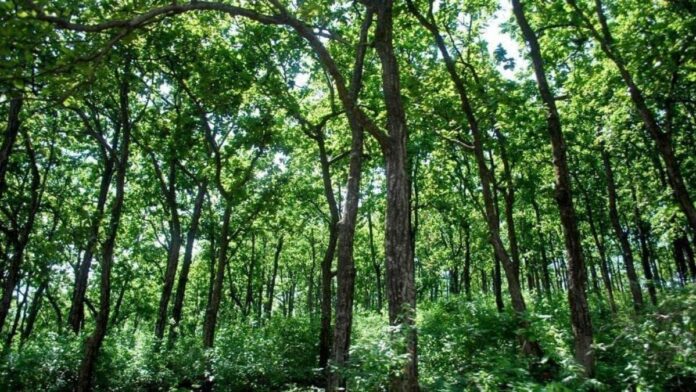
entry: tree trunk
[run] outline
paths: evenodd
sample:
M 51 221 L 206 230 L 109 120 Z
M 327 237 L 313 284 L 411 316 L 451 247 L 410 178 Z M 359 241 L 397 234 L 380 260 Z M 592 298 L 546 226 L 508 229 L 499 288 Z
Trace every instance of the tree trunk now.
M 540 249 L 542 266 L 542 274 L 543 284 L 544 290 L 547 295 L 551 295 L 551 280 L 548 267 L 549 262 L 547 257 L 546 248 L 542 227 L 540 210 L 539 206 L 536 201 L 535 196 L 536 195 L 532 195 L 532 205 L 535 213 L 536 225 L 536 229 L 538 237 L 538 241 Z
M 617 192 L 610 160 L 609 155 L 603 146 L 601 153 L 606 177 L 609 200 L 609 208 L 610 220 L 616 236 L 620 245 L 632 296 L 635 310 L 638 311 L 643 307 L 643 299 L 638 277 L 635 270 L 633 255 L 628 236 L 628 232 L 621 227 L 617 203 Z
M 504 303 L 502 297 L 502 280 L 500 264 L 500 260 L 494 252 L 494 268 L 492 272 L 493 282 L 493 290 L 495 297 L 496 307 L 498 312 L 501 313 L 504 311 Z
M 11 257 L 9 257 L 8 270 L 2 281 L 3 290 L 0 302 L 0 331 L 3 328 L 11 306 L 13 293 L 20 280 L 25 251 L 30 239 L 30 235 L 32 231 L 41 203 L 42 196 L 45 185 L 45 179 L 48 173 L 48 168 L 44 176 L 44 181 L 42 181 L 38 166 L 34 148 L 31 141 L 28 132 L 23 135 L 25 148 L 30 164 L 31 177 L 30 188 L 30 199 L 26 213 L 26 221 L 21 225 L 14 223 L 15 227 L 8 232 L 9 236 L 8 240 L 12 247 Z M 51 162 L 53 158 L 52 154 L 49 160 Z M 16 221 L 17 217 L 12 220 Z M 51 164 L 49 161 L 49 168 Z
M 651 302 L 653 305 L 657 305 L 657 297 L 654 277 L 652 272 L 650 258 L 651 258 L 649 246 L 649 229 L 647 222 L 643 221 L 638 203 L 635 187 L 631 183 L 631 191 L 634 207 L 633 211 L 634 215 L 634 223 L 636 227 L 640 246 L 641 259 L 641 263 L 644 275 L 647 282 L 648 291 Z
M 181 232 L 181 227 L 178 210 L 178 203 L 176 199 L 176 163 L 173 151 L 170 151 L 170 165 L 167 185 L 160 173 L 161 188 L 165 194 L 165 205 L 169 212 L 170 242 L 168 252 L 167 263 L 159 305 L 157 319 L 155 327 L 155 336 L 158 340 L 163 338 L 168 319 L 168 308 L 175 281 L 179 258 L 182 239 Z M 153 159 L 157 172 L 160 171 L 154 158 Z
M 588 305 L 585 290 L 586 279 L 581 240 L 573 204 L 570 175 L 567 163 L 566 148 L 563 137 L 560 119 L 557 110 L 555 100 L 547 81 L 540 49 L 536 34 L 527 22 L 520 0 L 512 0 L 513 11 L 529 48 L 537 83 L 541 97 L 548 111 L 547 116 L 548 130 L 552 148 L 555 177 L 555 197 L 559 210 L 564 233 L 565 246 L 568 258 L 568 276 L 569 301 L 571 312 L 571 322 L 575 343 L 575 358 L 584 367 L 586 375 L 590 377 L 594 374 L 594 353 L 592 348 L 593 334 Z
M 674 239 L 673 243 L 674 247 L 674 256 L 678 274 L 682 287 L 688 281 L 689 269 L 691 273 L 691 280 L 696 282 L 696 264 L 694 260 L 694 253 L 685 234 Z
M 338 225 L 337 262 L 337 288 L 336 317 L 333 341 L 333 365 L 340 369 L 344 367 L 349 358 L 350 337 L 352 326 L 355 278 L 356 272 L 353 258 L 355 229 L 358 215 L 360 183 L 361 179 L 364 129 L 359 126 L 351 126 L 351 145 L 348 178 L 346 186 L 346 195 L 342 218 Z M 367 9 L 361 28 L 351 83 L 351 95 L 353 102 L 357 102 L 357 97 L 362 85 L 362 75 L 364 58 L 367 47 L 367 35 L 373 20 L 373 10 Z M 328 385 L 328 390 L 332 391 L 345 387 L 345 381 L 339 372 L 329 372 Z
M 256 245 L 255 234 L 251 232 L 251 253 L 247 269 L 247 276 L 246 293 L 242 310 L 243 316 L 246 318 L 253 311 L 252 307 L 254 298 L 254 273 L 257 263 L 255 251 Z M 262 293 L 258 301 L 263 302 L 263 297 Z M 263 285 L 263 276 L 260 280 L 262 287 Z M 272 297 L 270 294 L 269 296 L 272 302 Z M 229 269 L 229 264 L 226 265 Z
M 513 307 L 523 328 L 527 325 L 521 315 L 526 311 L 526 305 L 524 301 L 519 283 L 519 263 L 510 257 L 503 244 L 500 233 L 499 224 L 499 216 L 495 207 L 492 186 L 494 187 L 491 170 L 487 167 L 484 152 L 484 145 L 483 136 L 470 101 L 465 84 L 458 71 L 454 60 L 449 53 L 447 46 L 436 24 L 433 16 L 429 14 L 427 18 L 418 11 L 412 1 L 407 1 L 409 8 L 419 21 L 432 35 L 445 63 L 448 72 L 460 99 L 460 106 L 465 116 L 473 137 L 473 151 L 477 164 L 484 202 L 486 220 L 490 235 L 489 240 L 493 246 L 497 258 L 502 264 L 508 280 L 508 288 Z M 538 343 L 525 339 L 519 336 L 524 353 L 541 357 L 543 353 Z M 514 247 L 517 252 L 516 236 L 513 231 Z M 512 197 L 508 201 L 513 202 Z
M 10 156 L 20 129 L 21 121 L 19 117 L 23 103 L 23 97 L 21 93 L 14 96 L 10 99 L 10 104 L 8 114 L 8 119 L 6 129 L 4 133 L 4 138 L 0 147 L 0 199 L 3 196 L 6 186 L 5 178 Z
M 465 259 L 463 275 L 463 281 L 465 294 L 468 301 L 472 300 L 471 299 L 471 255 L 470 226 L 466 223 L 465 230 Z
M 380 314 L 382 311 L 383 304 L 382 291 L 382 263 L 377 260 L 376 249 L 374 241 L 373 225 L 371 218 L 371 211 L 372 210 L 368 209 L 368 216 L 367 214 L 369 241 L 371 262 L 375 273 L 375 279 L 377 299 L 377 310 Z
M 407 154 L 408 134 L 405 114 L 401 97 L 399 69 L 393 46 L 393 0 L 387 0 L 375 5 L 377 17 L 374 44 L 381 62 L 382 74 L 382 87 L 387 115 L 387 124 L 389 139 L 384 148 L 387 187 L 385 245 L 386 271 L 386 284 L 389 307 L 389 320 L 391 325 L 402 327 L 407 357 L 400 373 L 391 377 L 390 384 L 390 391 L 418 391 L 417 354 L 417 338 L 415 326 L 416 297 L 413 252 L 411 238 L 410 185 Z
M 48 276 L 42 280 L 40 285 L 34 294 L 32 301 L 26 320 L 25 327 L 22 329 L 20 339 L 20 347 L 28 338 L 32 332 L 42 304 L 44 294 L 48 286 L 49 281 Z
M 128 162 L 131 132 L 131 125 L 129 115 L 129 94 L 130 60 L 127 59 L 124 69 L 120 89 L 120 126 L 122 130 L 122 137 L 116 173 L 116 191 L 115 198 L 112 204 L 110 222 L 102 250 L 99 311 L 96 318 L 95 329 L 86 342 L 84 355 L 80 366 L 76 388 L 76 392 L 86 392 L 92 390 L 92 378 L 101 346 L 107 331 L 109 318 L 111 282 L 111 272 L 113 264 L 114 252 L 124 200 L 126 174 L 128 166 Z
M 227 263 L 227 252 L 229 244 L 229 229 L 232 209 L 230 201 L 225 200 L 225 206 L 220 237 L 219 251 L 211 279 L 212 287 L 210 293 L 210 297 L 206 309 L 203 330 L 203 346 L 206 350 L 212 348 L 214 343 L 214 337 L 219 309 L 222 297 L 225 267 Z
M 80 264 L 77 271 L 70 310 L 68 316 L 68 323 L 74 333 L 79 333 L 84 319 L 84 304 L 90 271 L 94 255 L 99 239 L 99 234 L 104 216 L 105 207 L 114 170 L 114 157 L 109 156 L 105 152 L 104 161 L 105 159 L 96 208 L 91 220 L 89 238 Z
M 587 192 L 584 192 L 587 209 L 588 220 L 591 232 L 597 249 L 599 254 L 601 277 L 609 300 L 612 313 L 616 313 L 617 309 L 610 277 L 609 269 L 607 263 L 607 259 L 605 247 L 599 236 L 595 222 L 591 201 Z
M 265 312 L 267 317 L 271 317 L 274 295 L 275 284 L 279 261 L 280 256 L 283 246 L 284 239 L 283 235 L 279 236 L 275 251 L 273 262 L 273 267 L 267 291 L 267 296 L 268 296 L 265 308 Z
M 326 370 L 330 354 L 332 338 L 331 320 L 332 314 L 332 266 L 338 239 L 338 226 L 339 216 L 338 205 L 335 198 L 330 171 L 330 165 L 324 142 L 323 134 L 319 134 L 317 140 L 320 156 L 324 193 L 330 213 L 329 230 L 329 237 L 327 246 L 321 264 L 321 326 L 319 340 L 319 367 Z
M 178 280 L 172 312 L 172 316 L 173 322 L 170 329 L 170 341 L 176 338 L 177 329 L 181 320 L 186 287 L 188 281 L 188 277 L 193 258 L 193 247 L 197 235 L 200 218 L 202 214 L 202 209 L 207 189 L 207 182 L 204 182 L 199 185 L 195 201 L 193 213 L 191 218 L 191 222 L 187 233 L 185 251 L 181 269 Z

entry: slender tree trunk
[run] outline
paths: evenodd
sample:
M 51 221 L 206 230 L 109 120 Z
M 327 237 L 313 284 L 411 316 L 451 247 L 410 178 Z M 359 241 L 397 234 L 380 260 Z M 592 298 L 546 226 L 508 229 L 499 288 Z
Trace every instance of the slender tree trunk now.
M 502 297 L 502 280 L 500 264 L 500 260 L 494 252 L 494 268 L 492 272 L 493 282 L 493 290 L 495 297 L 496 307 L 498 312 L 501 313 L 504 311 L 504 303 Z
M 585 194 L 588 220 L 591 232 L 597 249 L 599 254 L 600 264 L 600 270 L 603 283 L 608 296 L 612 313 L 616 313 L 617 309 L 610 277 L 609 269 L 607 263 L 607 259 L 605 247 L 599 236 L 594 218 L 593 210 L 591 205 L 591 201 L 586 191 Z
M 549 263 L 547 256 L 545 242 L 542 227 L 540 209 L 533 194 L 532 199 L 532 205 L 535 213 L 536 225 L 536 230 L 538 237 L 538 241 L 541 255 L 543 284 L 544 290 L 547 295 L 551 295 L 551 280 L 548 267 Z
M 280 257 L 283 246 L 284 240 L 283 235 L 279 236 L 275 251 L 273 262 L 273 266 L 269 282 L 268 290 L 267 294 L 268 296 L 265 308 L 265 312 L 267 317 L 271 317 L 274 295 L 275 283 L 278 267 Z
M 225 208 L 223 216 L 218 254 L 215 267 L 211 276 L 211 284 L 210 297 L 206 309 L 203 330 L 203 346 L 206 350 L 212 348 L 214 343 L 214 337 L 221 300 L 224 280 L 224 273 L 227 262 L 227 254 L 229 243 L 229 230 L 232 208 L 229 200 L 225 200 Z
M 465 259 L 463 275 L 463 281 L 465 294 L 468 301 L 472 300 L 471 299 L 471 241 L 470 239 L 471 231 L 470 227 L 467 223 L 464 228 L 465 232 L 465 237 L 464 241 L 465 249 Z
M 11 345 L 14 338 L 20 325 L 20 319 L 22 318 L 22 314 L 26 314 L 26 307 L 28 300 L 28 292 L 31 284 L 27 283 L 22 294 L 21 287 L 21 283 L 19 283 L 16 288 L 17 304 L 14 318 L 11 326 L 6 337 L 5 344 L 5 349 L 8 350 L 11 348 Z M 27 277 L 28 282 L 30 277 Z
M 101 228 L 104 216 L 104 212 L 114 171 L 114 158 L 104 154 L 104 165 L 96 208 L 91 220 L 89 238 L 80 264 L 77 271 L 70 309 L 68 316 L 68 323 L 74 333 L 79 333 L 84 319 L 84 304 L 90 271 L 94 255 L 98 244 L 100 228 Z
M 48 287 L 49 280 L 46 276 L 42 281 L 38 288 L 35 292 L 27 316 L 25 325 L 21 332 L 20 341 L 20 347 L 28 339 L 32 332 L 37 318 L 42 305 L 43 298 L 45 292 Z
M 313 228 L 310 232 L 309 241 L 311 252 L 311 259 L 312 265 L 308 276 L 307 287 L 307 298 L 306 307 L 307 313 L 312 321 L 314 320 L 315 307 L 314 294 L 314 289 L 315 283 L 314 283 L 316 264 L 316 247 Z
M 339 216 L 338 205 L 335 198 L 330 171 L 330 166 L 322 135 L 318 135 L 317 141 L 319 148 L 325 198 L 326 198 L 330 213 L 329 230 L 329 237 L 327 246 L 321 264 L 321 326 L 319 340 L 319 367 L 326 370 L 330 354 L 332 338 L 331 320 L 332 314 L 332 266 L 335 254 L 338 237 L 338 226 Z
M 181 269 L 178 280 L 172 312 L 172 316 L 173 322 L 170 329 L 170 336 L 171 340 L 176 338 L 177 329 L 181 320 L 186 287 L 188 281 L 188 277 L 193 258 L 193 250 L 194 244 L 197 234 L 204 201 L 207 190 L 207 182 L 204 182 L 199 185 L 195 201 L 190 225 L 187 233 L 185 251 Z
M 491 171 L 487 166 L 485 158 L 483 136 L 470 101 L 465 84 L 458 71 L 454 60 L 450 54 L 444 39 L 440 33 L 432 14 L 425 16 L 418 11 L 412 1 L 407 1 L 409 8 L 419 21 L 432 35 L 444 60 L 448 72 L 460 99 L 461 109 L 465 116 L 473 137 L 473 151 L 477 164 L 479 176 L 481 183 L 485 209 L 485 216 L 490 235 L 489 239 L 493 246 L 497 258 L 502 264 L 508 280 L 508 288 L 511 298 L 512 306 L 518 315 L 520 324 L 525 327 L 526 323 L 521 316 L 526 311 L 526 307 L 519 282 L 519 265 L 506 251 L 501 238 L 499 226 L 499 217 L 494 204 L 492 187 L 495 186 Z M 519 335 L 523 351 L 527 354 L 541 357 L 543 353 L 538 343 L 526 339 Z M 515 251 L 517 251 L 516 235 L 512 234 L 515 244 Z M 513 203 L 513 198 L 509 198 L 509 202 Z
M 647 282 L 647 286 L 650 299 L 653 305 L 657 305 L 657 297 L 654 277 L 652 272 L 650 260 L 649 237 L 649 228 L 646 222 L 642 220 L 641 214 L 635 189 L 632 183 L 631 185 L 631 192 L 634 206 L 633 210 L 634 216 L 634 223 L 637 229 L 638 238 L 640 246 L 641 260 L 641 264 L 645 278 Z
M 122 137 L 116 173 L 116 191 L 115 198 L 112 204 L 110 222 L 102 250 L 99 311 L 97 315 L 95 329 L 86 342 L 84 355 L 80 366 L 76 388 L 76 392 L 86 392 L 92 390 L 92 378 L 101 346 L 107 331 L 109 318 L 111 286 L 111 274 L 113 263 L 115 246 L 124 202 L 125 184 L 128 163 L 131 132 L 131 125 L 129 115 L 129 94 L 130 60 L 127 59 L 122 76 L 120 91 L 120 125 L 122 129 Z
M 685 234 L 674 239 L 673 243 L 674 247 L 674 256 L 678 274 L 682 286 L 685 285 L 688 280 L 689 271 L 691 274 L 691 280 L 696 282 L 696 264 L 694 260 L 694 253 Z
M 594 353 L 592 348 L 593 334 L 588 305 L 585 291 L 586 279 L 581 240 L 573 204 L 570 175 L 567 163 L 566 148 L 563 138 L 560 118 L 558 114 L 554 97 L 548 84 L 540 49 L 536 34 L 527 22 L 520 0 L 512 0 L 513 11 L 529 48 L 535 74 L 541 97 L 548 111 L 547 116 L 548 130 L 552 148 L 555 177 L 555 197 L 559 210 L 564 233 L 565 248 L 568 256 L 569 284 L 569 300 L 571 311 L 571 322 L 575 343 L 575 358 L 584 367 L 586 375 L 591 377 L 594 373 Z
M 48 174 L 48 168 L 44 176 L 44 181 L 42 181 L 38 166 L 34 148 L 27 132 L 23 136 L 27 156 L 30 163 L 31 179 L 29 192 L 30 198 L 26 212 L 26 221 L 21 225 L 19 225 L 10 231 L 8 240 L 12 247 L 12 252 L 9 258 L 8 269 L 6 274 L 2 280 L 3 291 L 0 300 L 0 331 L 4 326 L 5 322 L 10 310 L 14 290 L 20 281 L 26 248 L 29 242 L 31 233 L 40 207 L 46 177 Z M 53 159 L 52 153 L 49 162 Z
M 339 369 L 345 366 L 349 358 L 350 340 L 352 325 L 355 277 L 356 273 L 353 257 L 355 228 L 357 222 L 362 165 L 363 143 L 364 128 L 357 126 L 351 126 L 351 146 L 348 178 L 346 188 L 346 195 L 342 218 L 338 225 L 337 264 L 337 287 L 336 318 L 333 343 L 332 364 Z M 368 9 L 363 20 L 354 66 L 351 84 L 351 95 L 353 102 L 357 102 L 357 97 L 361 88 L 362 74 L 364 58 L 367 47 L 367 35 L 373 20 L 373 11 Z M 340 372 L 330 372 L 328 380 L 328 390 L 333 391 L 346 386 Z
M 169 224 L 170 228 L 170 242 L 168 252 L 167 262 L 163 285 L 159 303 L 158 314 L 155 329 L 155 336 L 158 340 L 163 338 L 168 318 L 168 308 L 175 281 L 179 258 L 182 239 L 181 236 L 181 226 L 178 211 L 178 204 L 176 198 L 176 162 L 174 157 L 170 157 L 170 167 L 168 179 L 168 185 L 160 175 L 161 186 L 166 198 L 165 204 L 170 214 Z M 153 161 L 156 167 L 157 163 Z
M 369 237 L 370 253 L 372 264 L 375 274 L 375 279 L 377 299 L 377 310 L 380 314 L 382 311 L 383 302 L 382 293 L 383 292 L 382 285 L 382 263 L 377 260 L 376 249 L 374 241 L 373 225 L 371 218 L 371 211 L 369 208 L 367 217 L 368 223 L 368 231 Z
M 643 299 L 638 277 L 635 270 L 633 255 L 628 236 L 628 232 L 621 227 L 617 203 L 617 192 L 610 160 L 608 153 L 603 147 L 601 152 L 603 161 L 607 185 L 609 200 L 609 208 L 610 220 L 616 236 L 619 242 L 622 252 L 623 259 L 626 270 L 635 310 L 638 311 L 643 307 Z
M 256 245 L 255 234 L 251 232 L 251 253 L 247 269 L 247 279 L 245 300 L 242 308 L 243 316 L 245 317 L 249 316 L 254 309 L 252 309 L 254 297 L 254 275 L 257 262 L 255 251 Z M 259 301 L 263 304 L 263 295 L 261 294 Z M 262 287 L 263 285 L 263 276 L 260 280 Z M 270 294 L 269 296 L 272 302 L 272 297 Z

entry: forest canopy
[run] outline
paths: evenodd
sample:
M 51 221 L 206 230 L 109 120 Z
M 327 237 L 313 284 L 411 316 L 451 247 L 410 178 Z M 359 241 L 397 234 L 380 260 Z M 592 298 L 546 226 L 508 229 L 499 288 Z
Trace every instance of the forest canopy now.
M 458 391 L 693 390 L 696 386 L 696 8 L 691 0 L 221 0 L 217 1 L 103 0 L 0 0 L 0 391 Z

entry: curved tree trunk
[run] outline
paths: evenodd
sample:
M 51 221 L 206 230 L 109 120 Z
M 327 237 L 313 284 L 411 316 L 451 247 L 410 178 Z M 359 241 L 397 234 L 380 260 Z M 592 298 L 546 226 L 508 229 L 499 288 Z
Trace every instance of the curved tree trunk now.
M 494 182 L 491 171 L 487 166 L 485 157 L 483 136 L 470 101 L 464 81 L 457 70 L 456 65 L 435 22 L 433 15 L 429 14 L 427 18 L 419 12 L 412 1 L 407 1 L 409 8 L 419 21 L 432 35 L 445 63 L 448 72 L 460 99 L 460 105 L 471 131 L 473 140 L 473 152 L 477 163 L 478 173 L 481 183 L 485 212 L 485 217 L 490 236 L 489 238 L 497 258 L 502 265 L 508 279 L 508 289 L 513 307 L 519 318 L 519 322 L 524 329 L 527 323 L 522 319 L 522 314 L 526 311 L 526 307 L 519 283 L 519 267 L 509 255 L 504 246 L 501 237 L 499 227 L 499 215 L 496 210 L 493 191 Z M 538 343 L 520 336 L 522 351 L 531 355 L 541 357 L 543 353 Z M 516 247 L 516 236 L 513 235 Z M 512 197 L 509 201 L 513 201 Z
M 131 132 L 131 125 L 129 115 L 129 95 L 130 61 L 126 60 L 120 88 L 120 125 L 122 129 L 122 137 L 116 173 L 116 194 L 111 209 L 110 223 L 102 249 L 99 310 L 97 314 L 95 329 L 86 342 L 84 356 L 80 366 L 76 388 L 76 392 L 86 392 L 92 390 L 92 378 L 101 346 L 107 331 L 109 318 L 111 286 L 111 273 L 113 262 L 115 246 L 124 200 L 126 174 L 128 166 L 128 162 Z
M 170 299 L 174 286 L 179 258 L 182 239 L 181 232 L 181 225 L 178 210 L 178 203 L 176 199 L 176 161 L 171 150 L 169 173 L 167 182 L 166 183 L 154 157 L 153 162 L 160 179 L 161 187 L 165 197 L 165 204 L 166 208 L 169 212 L 170 242 L 168 252 L 167 262 L 163 284 L 160 299 L 157 318 L 155 326 L 155 336 L 158 340 L 163 338 L 168 318 L 168 310 Z
M 556 106 L 555 99 L 548 84 L 540 49 L 536 34 L 527 22 L 520 0 L 513 0 L 512 4 L 515 17 L 529 48 L 533 66 L 540 94 L 548 112 L 547 117 L 548 131 L 552 148 L 555 179 L 555 197 L 559 210 L 564 233 L 564 239 L 568 260 L 568 279 L 569 301 L 571 312 L 571 322 L 575 343 L 575 358 L 584 368 L 587 376 L 592 376 L 594 372 L 595 361 L 592 347 L 593 333 L 585 290 L 586 280 L 581 240 L 573 203 L 570 176 L 567 161 L 565 143 L 563 137 L 560 118 Z

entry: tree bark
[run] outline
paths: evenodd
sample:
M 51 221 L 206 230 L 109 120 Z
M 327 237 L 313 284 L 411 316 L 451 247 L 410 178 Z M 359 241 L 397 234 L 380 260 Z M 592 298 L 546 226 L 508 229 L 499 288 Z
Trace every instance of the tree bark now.
M 607 262 L 606 250 L 603 242 L 600 238 L 597 229 L 591 204 L 591 201 L 587 192 L 584 192 L 587 210 L 588 221 L 595 245 L 599 253 L 601 277 L 609 300 L 612 313 L 616 313 L 617 309 L 612 286 L 611 279 Z
M 468 301 L 472 300 L 471 299 L 471 239 L 470 241 L 471 229 L 467 223 L 464 228 L 465 232 L 465 259 L 463 275 L 463 282 L 465 294 Z
M 380 314 L 382 311 L 383 303 L 383 299 L 382 295 L 383 291 L 382 276 L 382 263 L 377 260 L 376 249 L 374 241 L 373 225 L 371 218 L 371 211 L 372 210 L 368 209 L 368 216 L 367 214 L 369 241 L 371 262 L 375 273 L 375 279 L 377 299 L 377 310 Z
M 575 358 L 583 367 L 588 378 L 593 376 L 595 363 L 594 352 L 592 348 L 593 334 L 588 305 L 585 291 L 586 279 L 581 240 L 573 204 L 571 184 L 566 154 L 566 147 L 563 137 L 561 123 L 554 96 L 548 84 L 541 52 L 536 34 L 528 23 L 520 0 L 512 0 L 513 12 L 529 49 L 540 95 L 547 109 L 547 125 L 552 148 L 555 179 L 555 197 L 559 210 L 564 233 L 564 239 L 568 260 L 568 281 L 569 301 L 571 312 L 571 322 L 575 343 Z
M 542 227 L 540 209 L 534 194 L 532 196 L 532 206 L 534 210 L 535 214 L 536 226 L 536 230 L 538 237 L 538 241 L 541 255 L 542 269 L 542 278 L 544 290 L 547 295 L 551 295 L 551 280 L 548 267 L 549 262 L 547 257 L 546 248 Z
M 44 294 L 48 286 L 49 281 L 48 276 L 41 281 L 41 283 L 38 288 L 35 292 L 28 313 L 25 325 L 21 332 L 20 341 L 20 347 L 28 339 L 32 332 L 37 318 L 42 305 Z
M 322 134 L 317 134 L 317 142 L 319 149 L 322 177 L 324 189 L 324 193 L 330 213 L 329 224 L 329 237 L 327 246 L 321 264 L 321 326 L 319 340 L 319 367 L 326 370 L 330 355 L 331 344 L 333 337 L 331 326 L 332 308 L 332 266 L 335 255 L 338 233 L 339 212 L 334 192 L 330 171 L 330 165 L 322 132 Z
M 387 124 L 389 139 L 383 152 L 385 157 L 387 189 L 385 244 L 386 272 L 386 284 L 389 307 L 389 320 L 391 325 L 402 327 L 407 356 L 400 373 L 391 377 L 390 384 L 390 391 L 418 391 L 417 352 L 417 337 L 415 327 L 416 295 L 413 252 L 411 238 L 410 186 L 407 149 L 408 133 L 401 95 L 399 69 L 393 46 L 393 1 L 387 0 L 375 5 L 377 18 L 375 34 L 375 47 L 381 62 L 382 74 L 382 87 L 387 115 Z
M 634 206 L 633 210 L 634 218 L 634 223 L 636 227 L 640 246 L 641 264 L 645 278 L 647 282 L 647 286 L 650 299 L 653 305 L 657 305 L 657 298 L 655 281 L 651 267 L 651 258 L 649 246 L 649 233 L 650 229 L 647 222 L 643 221 L 638 203 L 635 187 L 631 183 L 631 192 Z
M 48 168 L 44 176 L 43 182 L 38 167 L 35 151 L 28 133 L 23 134 L 24 143 L 30 166 L 31 177 L 29 193 L 30 193 L 28 207 L 26 213 L 26 219 L 23 224 L 15 223 L 17 226 L 13 227 L 9 232 L 8 240 L 12 247 L 12 252 L 8 261 L 7 272 L 2 281 L 3 292 L 0 301 L 0 331 L 3 328 L 10 309 L 14 290 L 20 281 L 26 248 L 28 244 L 41 203 L 43 191 L 45 187 L 45 180 L 48 174 Z M 53 159 L 51 155 L 50 162 Z

